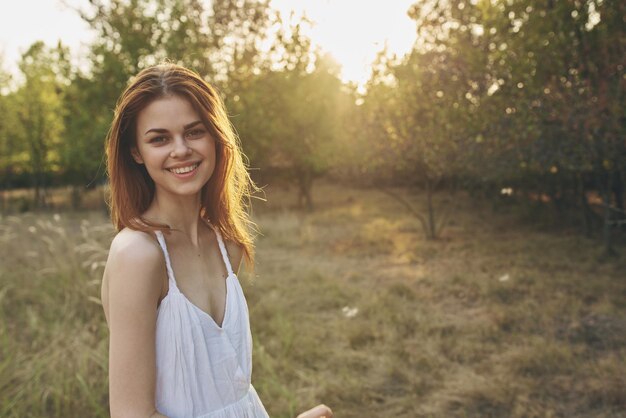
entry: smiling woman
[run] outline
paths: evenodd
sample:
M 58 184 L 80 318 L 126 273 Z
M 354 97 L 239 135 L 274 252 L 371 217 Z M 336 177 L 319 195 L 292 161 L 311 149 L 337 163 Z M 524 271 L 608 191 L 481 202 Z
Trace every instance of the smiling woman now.
M 143 70 L 130 84 L 120 98 L 107 140 L 108 173 L 110 179 L 112 220 L 118 231 L 112 242 L 102 281 L 101 299 L 110 334 L 109 349 L 109 396 L 111 417 L 232 418 L 240 417 L 261 418 L 269 416 L 251 383 L 252 359 L 252 341 L 246 300 L 236 274 L 244 254 L 253 265 L 253 245 L 247 228 L 251 223 L 242 200 L 256 187 L 246 171 L 238 141 L 229 122 L 222 102 L 214 89 L 196 74 L 180 66 L 165 64 Z M 332 417 L 329 407 L 319 405 L 299 416 L 303 418 Z
M 171 199 L 178 195 L 197 194 L 211 177 L 215 166 L 215 141 L 209 133 L 197 112 L 188 101 L 178 96 L 166 96 L 152 102 L 139 114 L 136 124 L 137 144 L 130 149 L 134 159 L 138 164 L 143 164 L 150 177 L 154 180 L 155 186 L 158 190 L 154 197 Z

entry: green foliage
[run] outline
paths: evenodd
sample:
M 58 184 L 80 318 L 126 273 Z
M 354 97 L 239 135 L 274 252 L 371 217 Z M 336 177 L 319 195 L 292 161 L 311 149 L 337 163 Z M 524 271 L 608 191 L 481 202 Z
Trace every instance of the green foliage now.
M 46 184 L 45 173 L 58 171 L 60 167 L 59 147 L 63 140 L 64 130 L 63 118 L 65 111 L 63 104 L 64 91 L 68 83 L 69 64 L 67 55 L 69 51 L 60 44 L 55 48 L 48 48 L 41 42 L 35 42 L 22 56 L 19 67 L 25 79 L 24 83 L 14 94 L 15 104 L 17 108 L 17 120 L 19 128 L 15 130 L 16 140 L 25 144 L 28 157 L 28 165 L 12 167 L 12 171 L 26 171 L 31 174 L 32 186 L 35 190 L 35 206 L 45 205 L 44 195 L 40 192 Z
M 328 174 L 364 184 L 423 185 L 430 189 L 449 182 L 474 190 L 489 190 L 493 194 L 511 186 L 517 195 L 550 200 L 560 219 L 565 205 L 581 207 L 588 230 L 595 223 L 586 192 L 597 191 L 618 210 L 605 215 L 605 225 L 622 216 L 626 176 L 626 144 L 623 140 L 626 116 L 624 65 L 626 38 L 623 28 L 624 4 L 616 0 L 563 2 L 548 0 L 499 1 L 431 0 L 416 2 L 408 11 L 417 28 L 414 49 L 404 57 L 392 57 L 383 49 L 372 67 L 372 75 L 363 92 L 340 81 L 338 65 L 305 36 L 306 17 L 285 17 L 272 10 L 268 0 L 215 0 L 210 5 L 200 0 L 92 0 L 77 11 L 96 33 L 86 69 L 71 68 L 65 47 L 51 48 L 34 43 L 20 66 L 22 82 L 8 90 L 8 73 L 0 71 L 0 174 L 4 188 L 32 185 L 37 190 L 51 183 L 75 186 L 76 193 L 104 179 L 103 144 L 117 98 L 132 76 L 145 67 L 167 59 L 193 68 L 221 90 L 253 172 L 262 182 L 276 174 L 296 185 L 300 204 L 312 207 L 311 190 L 315 179 Z
M 18 108 L 15 101 L 15 93 L 9 90 L 9 83 L 11 79 L 11 75 L 3 68 L 3 61 L 0 55 L 0 180 L 0 184 L 2 184 L 4 189 L 12 186 L 12 178 L 16 168 L 25 166 L 28 156 L 26 150 L 25 144 L 17 139 L 18 127 Z
M 211 12 L 208 22 L 212 51 L 210 58 L 215 68 L 214 76 L 212 81 L 221 85 L 227 97 L 238 94 L 247 89 L 249 79 L 255 75 L 267 70 L 270 62 L 262 52 L 263 44 L 271 41 L 270 29 L 276 22 L 277 16 L 271 12 L 268 0 L 213 0 Z
M 551 186 L 555 177 L 561 177 L 560 183 L 569 183 L 576 173 L 585 174 L 594 169 L 597 176 L 602 176 L 606 165 L 624 175 L 626 166 L 626 148 L 623 142 L 625 106 L 624 99 L 623 59 L 626 43 L 622 19 L 624 12 L 624 4 L 614 1 L 559 2 L 530 0 L 521 2 L 488 1 L 468 2 L 457 0 L 449 2 L 426 2 L 414 4 L 409 13 L 416 20 L 419 41 L 413 54 L 426 55 L 439 50 L 455 59 L 434 72 L 439 75 L 454 73 L 460 62 L 464 80 L 454 88 L 461 96 L 462 119 L 450 112 L 444 117 L 450 124 L 459 126 L 463 148 L 463 171 L 480 180 L 514 182 L 521 187 L 554 195 Z M 443 86 L 450 85 L 445 79 L 435 83 Z
M 604 212 L 604 245 L 610 252 L 610 229 L 614 218 L 625 220 L 624 197 L 626 182 L 626 144 L 623 140 L 626 126 L 625 82 L 623 57 L 626 53 L 626 34 L 623 29 L 624 4 L 616 1 L 557 2 L 547 0 L 503 1 L 428 0 L 415 3 L 409 10 L 409 16 L 416 21 L 417 38 L 412 52 L 403 58 L 391 57 L 383 50 L 374 65 L 367 90 L 354 114 L 359 126 L 367 127 L 365 137 L 348 140 L 366 152 L 349 159 L 355 162 L 352 172 L 368 183 L 425 185 L 429 190 L 441 180 L 449 180 L 467 188 L 488 190 L 493 197 L 504 188 L 512 188 L 517 196 L 550 201 L 555 211 L 555 219 L 562 218 L 565 205 L 581 208 L 587 234 L 591 231 L 593 216 L 587 197 L 587 191 L 596 190 L 602 194 L 604 206 L 614 205 L 614 210 Z
M 234 123 L 245 144 L 249 144 L 250 155 L 255 163 L 272 171 L 283 172 L 286 179 L 294 182 L 298 188 L 299 204 L 312 209 L 311 189 L 314 179 L 326 173 L 334 162 L 341 163 L 333 157 L 337 155 L 338 141 L 347 96 L 342 88 L 337 65 L 330 56 L 312 50 L 311 41 L 301 33 L 301 22 L 279 33 L 273 48 L 276 54 L 275 69 L 267 69 L 257 75 L 249 75 L 245 84 L 239 83 L 240 90 L 226 103 L 235 116 Z

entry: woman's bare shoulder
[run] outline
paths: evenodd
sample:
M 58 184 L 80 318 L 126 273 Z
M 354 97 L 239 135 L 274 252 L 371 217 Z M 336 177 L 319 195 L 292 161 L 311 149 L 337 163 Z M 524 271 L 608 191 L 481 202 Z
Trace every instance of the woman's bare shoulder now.
M 111 243 L 110 252 L 119 255 L 128 254 L 134 258 L 136 257 L 161 258 L 161 250 L 155 236 L 146 232 L 135 230 L 128 228 L 124 228 L 116 234 Z
M 164 271 L 165 261 L 162 251 L 154 235 L 141 231 L 124 228 L 113 238 L 110 248 L 107 263 L 107 269 L 117 270 L 121 268 L 134 270 L 138 268 L 146 272 L 157 271 Z
M 120 306 L 138 306 L 143 303 L 143 306 L 157 306 L 163 294 L 163 286 L 167 279 L 164 256 L 155 238 L 144 232 L 128 229 L 123 229 L 114 238 L 111 245 L 103 276 L 101 295 L 104 311 L 108 323 L 110 323 L 109 300 Z

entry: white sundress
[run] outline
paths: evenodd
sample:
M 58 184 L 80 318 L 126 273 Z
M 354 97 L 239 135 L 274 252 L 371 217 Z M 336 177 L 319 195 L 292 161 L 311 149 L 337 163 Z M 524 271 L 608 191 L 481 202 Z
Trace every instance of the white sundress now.
M 248 307 L 240 284 L 232 269 L 222 237 L 217 228 L 211 226 L 215 232 L 222 257 L 227 269 L 225 313 L 222 326 L 218 325 L 212 317 L 194 304 L 178 289 L 163 233 L 156 230 L 156 237 L 164 253 L 168 277 L 169 289 L 158 308 L 156 327 L 156 407 L 158 412 L 170 418 L 270 418 L 251 383 L 252 359 L 252 340 L 249 323 Z

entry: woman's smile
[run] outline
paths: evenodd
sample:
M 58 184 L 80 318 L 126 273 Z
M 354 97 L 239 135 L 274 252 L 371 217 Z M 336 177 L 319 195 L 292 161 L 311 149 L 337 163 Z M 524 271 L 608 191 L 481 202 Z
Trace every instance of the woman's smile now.
M 180 167 L 176 167 L 166 169 L 176 176 L 180 178 L 186 178 L 190 177 L 195 174 L 200 163 L 201 162 L 195 162 L 197 163 L 193 163 Z

